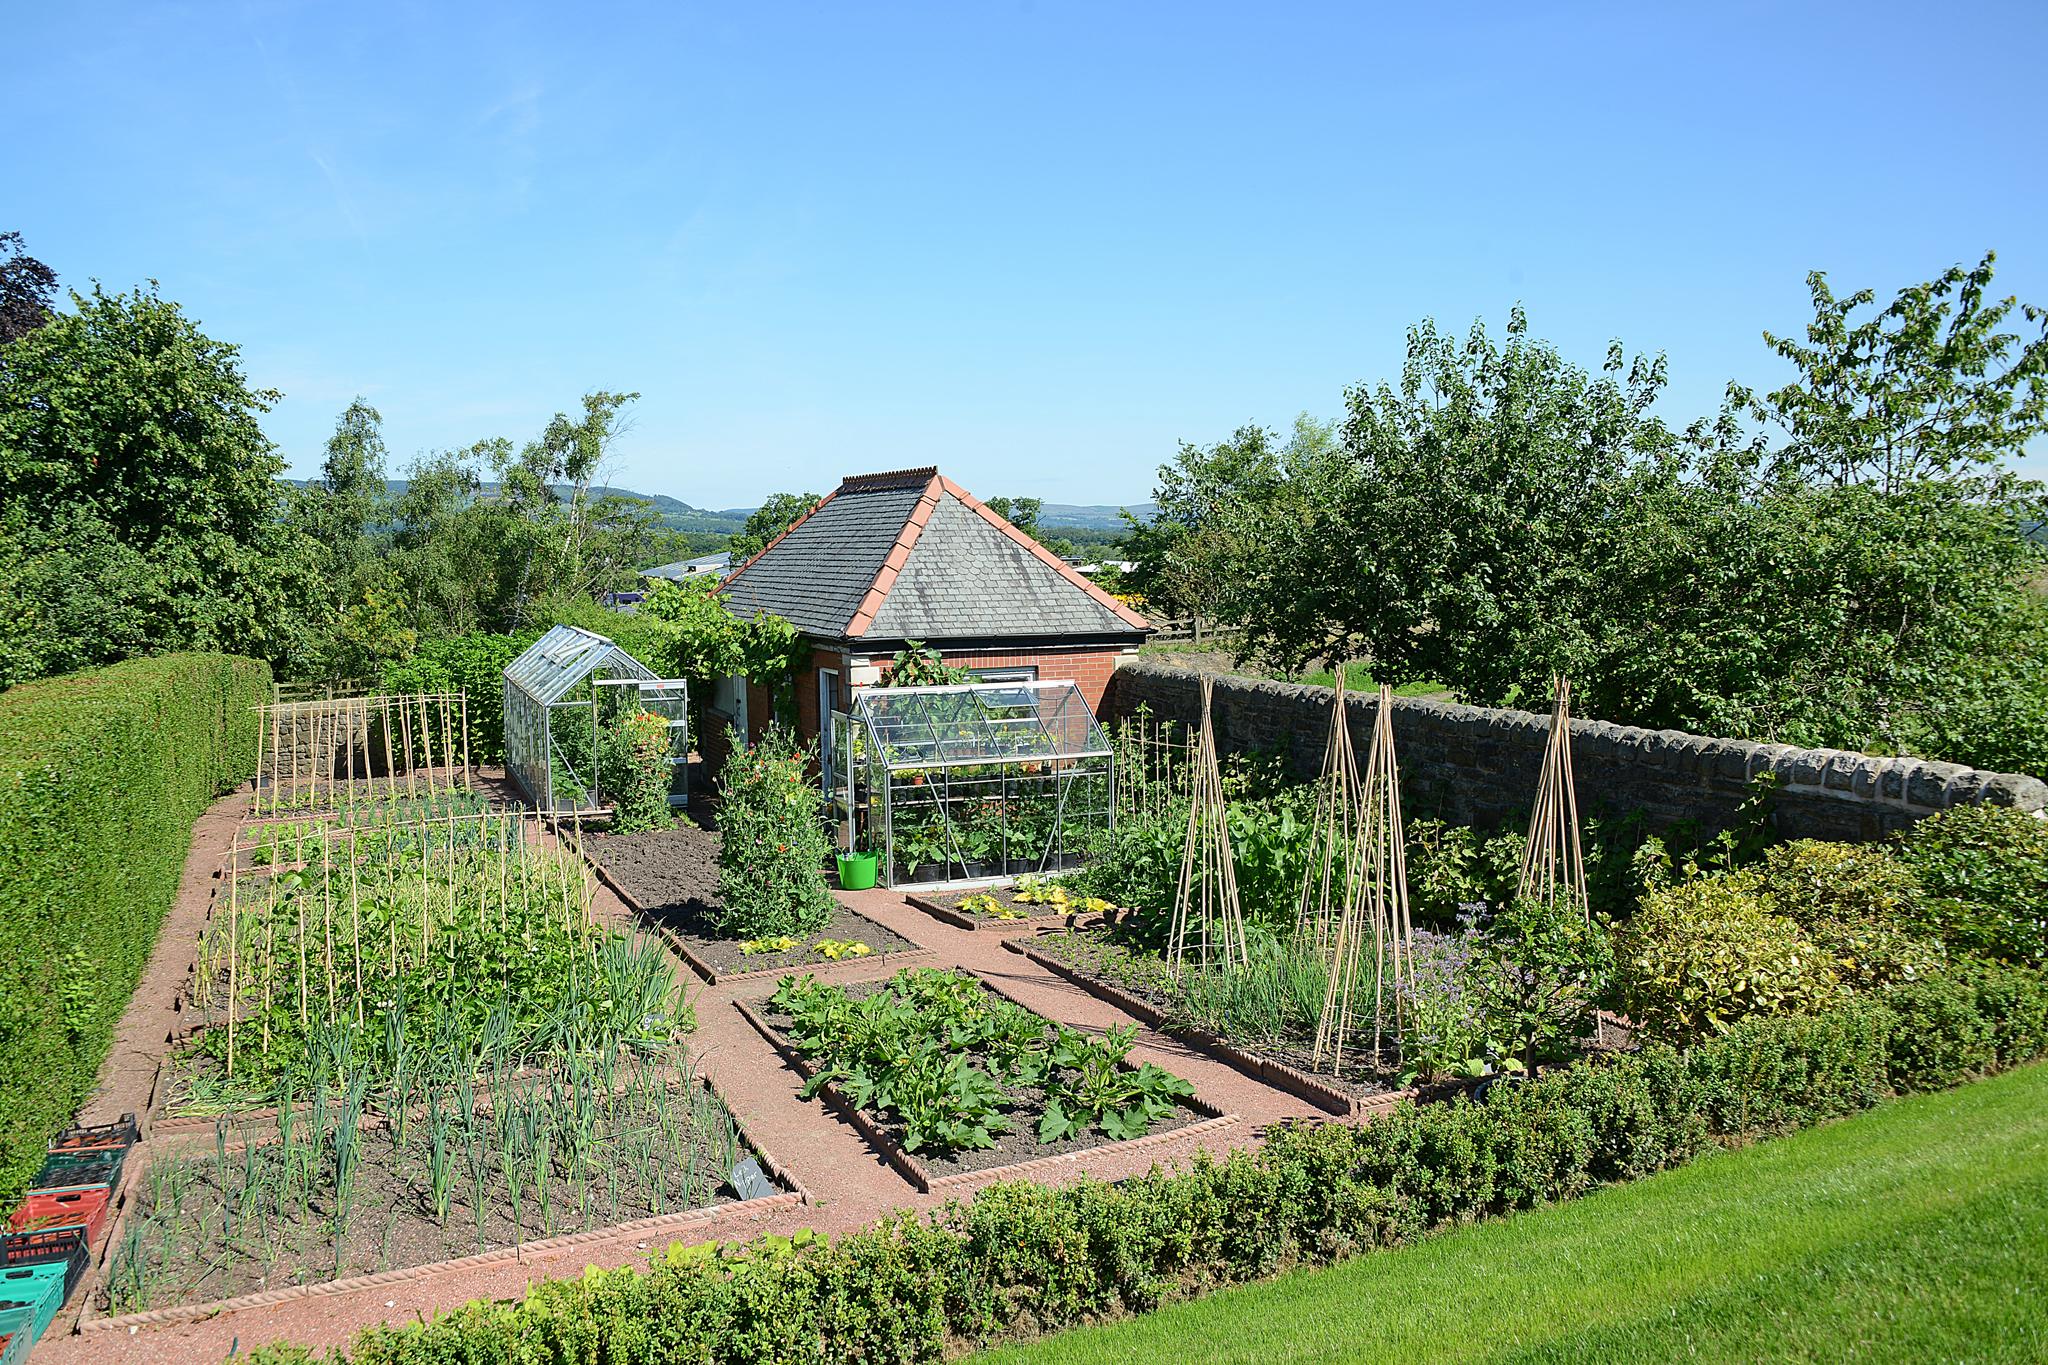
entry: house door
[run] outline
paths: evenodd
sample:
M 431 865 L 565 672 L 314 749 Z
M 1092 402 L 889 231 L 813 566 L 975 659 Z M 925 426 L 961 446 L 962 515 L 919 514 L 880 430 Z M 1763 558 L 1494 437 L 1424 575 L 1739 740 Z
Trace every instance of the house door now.
M 833 714 L 840 704 L 838 693 L 839 672 L 829 669 L 818 669 L 817 674 L 817 692 L 819 755 L 822 783 L 828 793 L 832 788 L 836 753 L 836 728 Z

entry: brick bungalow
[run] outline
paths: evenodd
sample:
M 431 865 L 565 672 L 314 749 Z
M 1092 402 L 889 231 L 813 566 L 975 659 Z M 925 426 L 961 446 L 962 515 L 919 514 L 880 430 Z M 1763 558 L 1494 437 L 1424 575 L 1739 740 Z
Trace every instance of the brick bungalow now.
M 1152 625 L 957 485 L 930 467 L 848 477 L 810 512 L 728 577 L 719 590 L 730 609 L 746 618 L 767 611 L 788 620 L 800 631 L 810 655 L 794 681 L 798 731 L 808 740 L 820 737 L 820 717 L 846 708 L 851 690 L 879 683 L 906 642 L 918 641 L 939 652 L 946 663 L 972 670 L 989 680 L 1072 679 L 1098 712 L 1112 671 L 1138 651 Z M 724 759 L 724 725 L 734 721 L 751 739 L 760 736 L 772 714 L 768 690 L 756 682 L 727 678 L 714 687 L 701 746 L 708 767 L 715 772 Z

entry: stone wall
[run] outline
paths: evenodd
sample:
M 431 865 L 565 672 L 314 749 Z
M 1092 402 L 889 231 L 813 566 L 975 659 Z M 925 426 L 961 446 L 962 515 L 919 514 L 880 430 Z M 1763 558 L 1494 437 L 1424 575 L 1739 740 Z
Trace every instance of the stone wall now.
M 1777 773 L 1783 781 L 1776 802 L 1778 828 L 1785 836 L 1871 841 L 1950 805 L 1983 801 L 2040 812 L 2048 803 L 2048 785 L 2032 777 L 1993 773 L 1941 762 L 1797 748 L 1574 720 L 1572 737 L 1576 791 L 1583 813 L 1643 811 L 1655 829 L 1692 819 L 1716 829 L 1726 825 L 1759 773 Z M 1550 717 L 1522 712 L 1396 698 L 1394 728 L 1406 812 L 1485 826 L 1525 812 L 1532 801 Z M 1216 678 L 1212 713 L 1223 752 L 1279 751 L 1293 771 L 1306 779 L 1319 771 L 1326 745 L 1333 690 L 1234 677 Z M 1156 718 L 1191 724 L 1200 721 L 1199 672 L 1134 660 L 1111 678 L 1103 712 L 1105 721 L 1131 716 L 1143 705 Z M 1348 700 L 1353 737 L 1362 758 L 1370 739 L 1378 699 L 1354 695 Z

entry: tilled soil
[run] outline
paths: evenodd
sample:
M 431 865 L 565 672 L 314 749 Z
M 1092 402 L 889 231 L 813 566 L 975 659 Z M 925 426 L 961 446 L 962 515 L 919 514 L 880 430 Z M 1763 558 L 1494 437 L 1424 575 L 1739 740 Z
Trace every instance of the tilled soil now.
M 1064 917 L 1071 922 L 1086 914 L 1079 908 L 1079 897 L 1065 906 L 1045 903 L 1028 903 L 1020 900 L 1014 886 L 993 886 L 973 890 L 951 891 L 911 891 L 913 896 L 993 927 L 1030 919 L 1051 919 Z M 984 896 L 993 897 L 1004 913 L 997 913 L 970 905 Z
M 608 878 L 640 912 L 669 932 L 696 957 L 720 974 L 814 967 L 837 961 L 815 950 L 820 940 L 866 944 L 872 957 L 917 950 L 918 945 L 837 902 L 824 928 L 800 937 L 799 947 L 785 952 L 745 954 L 738 940 L 719 933 L 714 920 L 722 904 L 716 881 L 720 834 L 684 819 L 671 829 L 624 835 L 584 835 L 583 846 L 588 856 L 599 862 Z
M 1057 1141 L 1039 1142 L 1036 1129 L 1045 1109 L 1046 1092 L 1042 1087 L 1006 1086 L 1007 1101 L 1000 1109 L 1009 1129 L 993 1135 L 995 1146 L 943 1154 L 925 1150 L 905 1153 L 934 1179 L 989 1170 L 1035 1160 L 1086 1151 L 1120 1140 L 1095 1130 L 1074 1134 Z M 1183 1100 L 1178 1100 L 1172 1114 L 1151 1126 L 1145 1136 L 1169 1133 L 1203 1120 L 1207 1116 Z M 894 1115 L 872 1108 L 862 1111 L 884 1139 L 902 1152 L 906 1126 Z M 789 1041 L 787 1029 L 792 1019 L 764 1004 L 754 1007 L 763 1020 Z M 858 983 L 844 987 L 849 995 L 856 998 L 882 988 L 885 983 Z
M 364 1128 L 357 1184 L 337 1234 L 335 1190 L 323 1146 L 311 1190 L 279 1211 L 273 1191 L 281 1167 L 275 1142 L 258 1141 L 252 1164 L 240 1145 L 220 1151 L 201 1141 L 178 1153 L 155 1155 L 139 1189 L 139 1203 L 109 1254 L 99 1307 L 117 1313 L 195 1303 L 433 1263 L 653 1216 L 728 1203 L 735 1197 L 724 1158 L 750 1155 L 727 1150 L 723 1134 L 691 1143 L 687 1108 L 678 1107 L 676 1139 L 664 1140 L 655 1115 L 600 1138 L 588 1170 L 576 1170 L 557 1153 L 544 1207 L 526 1162 L 516 1209 L 495 1144 L 480 1150 L 485 1181 L 475 1181 L 475 1153 L 459 1142 L 451 1164 L 449 1214 L 443 1223 L 432 1202 L 426 1124 L 416 1121 L 402 1150 L 389 1127 Z M 251 1171 L 263 1172 L 246 1209 L 241 1193 Z M 686 1107 L 689 1092 L 676 1088 L 674 1104 Z M 699 1089 L 696 1103 L 718 1103 Z

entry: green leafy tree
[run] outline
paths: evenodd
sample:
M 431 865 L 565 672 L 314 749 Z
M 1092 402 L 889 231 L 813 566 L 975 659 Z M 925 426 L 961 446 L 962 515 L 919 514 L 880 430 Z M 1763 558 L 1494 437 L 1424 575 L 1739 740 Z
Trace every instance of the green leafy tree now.
M 26 253 L 19 232 L 0 233 L 0 346 L 26 334 L 51 317 L 57 276 L 49 267 Z
M 799 519 L 806 515 L 823 500 L 815 493 L 775 493 L 749 515 L 740 532 L 732 536 L 727 546 L 732 565 L 736 567 L 758 554 Z
M 139 613 L 150 619 L 149 648 L 220 648 L 283 662 L 299 655 L 317 595 L 311 548 L 284 516 L 280 460 L 258 421 L 278 395 L 249 386 L 235 347 L 209 338 L 173 303 L 151 289 L 110 296 L 96 286 L 90 295 L 72 294 L 73 311 L 56 315 L 0 349 L 0 518 L 21 554 L 39 563 L 41 590 L 108 594 L 115 607 L 106 629 L 82 621 L 83 635 L 42 655 L 77 665 L 108 661 L 134 649 L 122 623 Z M 36 610 L 24 600 L 0 601 L 0 614 L 13 619 Z

